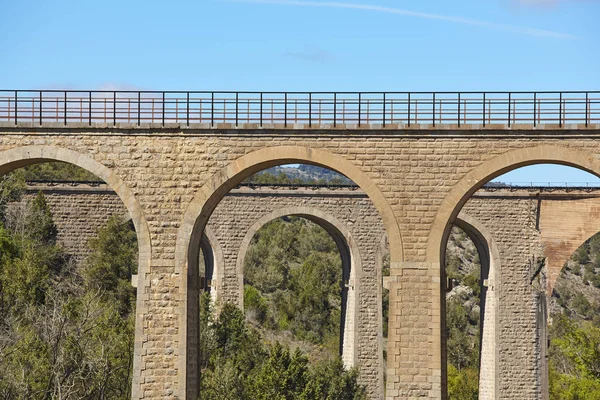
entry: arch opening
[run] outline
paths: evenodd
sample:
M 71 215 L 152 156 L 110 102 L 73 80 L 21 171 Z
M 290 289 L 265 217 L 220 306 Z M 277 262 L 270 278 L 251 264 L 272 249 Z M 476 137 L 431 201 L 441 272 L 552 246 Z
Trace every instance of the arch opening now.
M 210 227 L 221 240 L 221 231 L 229 231 L 227 237 L 249 243 L 252 237 L 236 238 L 240 234 L 234 232 L 246 223 L 242 220 L 233 220 L 230 224 L 214 221 L 215 209 L 227 198 L 238 195 L 232 189 L 245 180 L 255 189 L 263 185 L 273 185 L 275 190 L 294 190 L 310 192 L 318 197 L 327 197 L 318 191 L 337 190 L 360 191 L 381 216 L 382 208 L 388 217 L 382 216 L 382 226 L 387 229 L 394 245 L 395 261 L 401 260 L 400 235 L 395 221 L 387 204 L 374 185 L 356 167 L 334 155 L 317 150 L 295 147 L 283 147 L 257 151 L 241 158 L 220 173 L 199 192 L 198 199 L 204 199 L 190 206 L 178 237 L 178 260 L 183 260 L 184 253 L 188 266 L 188 308 L 198 302 L 193 299 L 194 277 L 190 276 L 197 267 L 196 261 L 199 249 L 199 235 L 204 227 Z M 354 294 L 361 285 L 362 279 L 373 280 L 369 290 L 380 290 L 380 271 L 371 260 L 367 278 L 353 278 L 361 261 L 358 255 L 359 244 L 354 244 L 354 233 L 342 234 L 343 230 L 326 218 L 317 217 L 306 207 L 291 213 L 288 208 L 286 212 L 270 219 L 286 216 L 303 217 L 325 228 L 331 235 L 342 260 L 342 287 L 336 284 L 343 298 L 341 311 L 343 315 L 341 351 L 346 366 L 360 365 L 357 353 L 349 344 L 358 342 L 354 338 L 363 327 L 358 327 L 358 311 L 355 310 L 358 296 Z M 315 179 L 316 187 L 303 187 L 303 182 L 280 182 L 276 173 L 274 182 L 269 180 L 273 178 L 247 179 L 268 167 L 295 163 L 304 163 L 294 165 L 303 172 L 320 167 L 335 172 L 344 172 L 345 175 L 336 175 L 344 181 L 330 182 L 325 177 L 325 183 Z M 221 242 L 227 264 L 229 258 L 237 260 L 235 274 L 225 268 L 218 281 L 217 308 L 231 299 L 239 306 L 243 306 L 243 254 L 229 255 L 237 252 L 238 246 Z M 377 369 L 371 374 L 368 390 L 380 397 L 383 393 L 383 359 L 377 352 L 384 352 L 381 340 L 381 319 L 379 315 L 372 324 L 376 331 L 373 355 L 379 359 L 374 362 L 368 361 Z M 191 319 L 196 313 L 188 312 L 187 340 L 192 341 L 194 335 L 191 326 L 196 324 Z M 193 392 L 194 373 L 190 369 L 188 363 L 188 394 Z M 381 310 L 381 297 L 376 295 L 367 301 L 374 301 L 373 310 Z M 186 244 L 183 240 L 186 229 L 190 241 Z M 193 354 L 193 346 L 188 345 L 188 354 Z M 353 188 L 344 188 L 344 184 L 351 184 Z M 220 267 L 216 263 L 214 272 Z M 236 287 L 235 291 L 227 288 Z
M 428 256 L 431 261 L 446 260 L 446 244 L 453 224 L 459 224 L 461 212 L 473 213 L 475 197 L 480 197 L 480 203 L 488 205 L 487 214 L 493 214 L 494 197 L 499 197 L 502 190 L 510 193 L 502 201 L 513 201 L 512 209 L 505 209 L 495 216 L 481 219 L 481 214 L 475 215 L 502 245 L 499 252 L 502 264 L 498 263 L 496 272 L 497 330 L 501 329 L 508 334 L 500 339 L 495 335 L 500 352 L 496 365 L 504 365 L 499 372 L 499 382 L 515 391 L 516 397 L 539 396 L 548 396 L 548 387 L 546 357 L 546 294 L 550 275 L 548 265 L 547 248 L 540 244 L 544 238 L 543 213 L 538 210 L 544 208 L 544 203 L 533 194 L 543 192 L 545 187 L 558 186 L 552 182 L 562 180 L 562 191 L 573 190 L 581 180 L 587 181 L 583 186 L 593 186 L 587 182 L 597 179 L 598 163 L 592 156 L 583 152 L 551 146 L 515 150 L 484 163 L 470 172 L 459 182 L 445 199 L 435 220 L 429 244 Z M 504 173 L 535 164 L 554 164 L 571 167 L 593 174 L 583 179 L 576 177 L 558 178 L 554 173 L 550 179 L 532 175 L 526 177 L 527 185 L 515 181 L 510 177 L 501 177 Z M 514 389 L 520 378 L 506 371 L 524 369 L 526 363 L 537 386 L 529 388 L 530 393 Z M 520 315 L 527 315 L 526 322 L 515 323 L 514 317 L 516 310 L 510 313 L 510 308 L 523 308 Z M 447 371 L 442 371 L 443 392 L 447 393 L 449 385 Z M 442 353 L 443 365 L 447 358 L 445 338 L 442 332 Z M 479 398 L 497 398 L 498 394 L 491 390 L 489 394 L 479 392 Z M 442 268 L 442 294 L 446 289 L 446 270 Z M 519 239 L 522 246 L 507 247 L 507 243 Z M 488 182 L 494 178 L 513 185 L 507 186 L 494 182 Z M 519 352 L 520 356 L 509 359 L 507 354 Z M 442 321 L 443 333 L 446 328 L 445 316 Z M 515 221 L 509 222 L 510 218 L 501 218 L 510 214 Z M 515 327 L 515 332 L 506 329 L 510 326 Z M 483 191 L 494 192 L 483 196 Z M 486 330 L 484 317 L 482 331 Z M 520 352 L 521 348 L 534 349 Z M 509 368 L 503 364 L 516 364 Z M 489 296 L 482 287 L 482 294 Z M 516 204 L 521 196 L 521 205 Z M 488 189 L 481 189 L 485 184 Z M 489 304 L 489 297 L 484 301 Z M 484 373 L 481 365 L 480 374 Z M 446 310 L 446 304 L 441 305 Z
M 10 397 L 28 397 L 22 390 L 35 387 L 38 382 L 51 382 L 42 389 L 47 397 L 59 392 L 85 393 L 94 396 L 91 388 L 104 386 L 105 392 L 118 397 L 131 397 L 136 388 L 134 345 L 136 290 L 132 285 L 137 272 L 143 270 L 149 254 L 149 240 L 141 209 L 127 188 L 113 172 L 93 160 L 73 151 L 45 146 L 30 146 L 0 152 L 1 191 L 0 208 L 0 228 L 4 241 L 11 244 L 0 251 L 2 257 L 0 294 L 3 346 L 0 369 L 6 385 L 1 385 L 3 393 Z M 36 343 L 26 357 L 37 362 L 19 362 L 24 344 L 22 335 L 10 335 L 14 331 L 28 330 L 28 339 Z M 78 363 L 69 365 L 74 350 L 69 347 L 69 340 L 77 340 L 84 346 L 78 354 Z M 116 368 L 109 371 L 97 367 L 110 360 Z M 13 365 L 20 365 L 17 378 L 11 379 Z M 52 328 L 54 336 L 65 338 L 54 343 L 47 330 Z M 52 348 L 56 357 L 47 360 L 46 348 Z M 61 325 L 53 325 L 52 318 L 61 320 Z M 24 385 L 11 385 L 19 381 Z M 125 213 L 132 218 L 122 218 Z
M 320 357 L 341 356 L 346 367 L 351 368 L 356 364 L 356 297 L 357 271 L 360 267 L 360 258 L 357 246 L 348 233 L 342 233 L 336 225 L 314 214 L 300 213 L 286 213 L 293 210 L 278 210 L 258 220 L 246 234 L 238 255 L 238 269 L 242 279 L 241 298 L 245 309 L 258 314 L 261 304 L 253 297 L 270 298 L 269 309 L 274 310 L 276 315 L 269 323 L 265 323 L 266 314 L 262 318 L 262 326 L 269 326 L 276 331 L 291 331 L 295 337 L 329 350 L 329 356 L 316 348 L 308 353 L 313 360 Z M 289 259 L 283 254 L 281 245 L 275 244 L 280 240 L 274 235 L 287 230 L 296 231 L 295 240 L 300 250 Z M 283 256 L 285 261 L 271 265 L 282 274 L 271 281 L 263 278 L 263 270 L 277 256 Z M 307 303 L 294 301 L 307 295 L 314 297 Z M 316 239 L 320 243 L 316 245 L 309 243 Z M 266 259 L 267 263 L 260 263 L 259 258 Z M 247 300 L 251 300 L 253 304 L 247 304 Z M 307 310 L 300 309 L 309 306 Z

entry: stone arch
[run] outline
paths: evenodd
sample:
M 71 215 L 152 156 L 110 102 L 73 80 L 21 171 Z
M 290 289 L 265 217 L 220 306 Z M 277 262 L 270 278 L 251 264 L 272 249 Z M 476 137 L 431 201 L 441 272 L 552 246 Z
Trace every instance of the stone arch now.
M 441 260 L 441 250 L 446 242 L 451 224 L 454 220 L 466 202 L 479 188 L 492 179 L 514 169 L 533 164 L 546 163 L 559 164 L 578 168 L 600 177 L 600 160 L 596 159 L 592 153 L 582 151 L 554 145 L 545 145 L 541 146 L 511 150 L 483 163 L 466 174 L 452 189 L 446 196 L 440 206 L 432 226 L 427 249 L 427 261 L 439 264 Z
M 445 249 L 451 227 L 463 206 L 474 193 L 486 183 L 492 179 L 514 169 L 529 165 L 543 163 L 553 163 L 578 168 L 600 177 L 600 161 L 591 153 L 554 145 L 542 145 L 542 146 L 510 150 L 481 164 L 470 171 L 454 186 L 441 203 L 431 228 L 426 255 L 427 261 L 440 268 L 440 277 L 444 278 L 443 264 Z M 442 308 L 440 329 L 441 353 L 440 365 L 442 372 L 442 394 L 446 393 L 447 383 L 445 356 L 446 351 L 444 334 L 445 326 L 445 301 L 443 293 L 445 292 L 445 282 L 441 279 L 440 291 Z
M 193 358 L 197 351 L 196 335 L 198 294 L 196 288 L 198 278 L 191 272 L 197 269 L 194 259 L 198 252 L 202 232 L 216 206 L 227 193 L 245 179 L 258 172 L 272 166 L 295 163 L 304 163 L 316 165 L 334 170 L 346 176 L 358 185 L 368 196 L 380 214 L 388 237 L 392 262 L 403 262 L 403 248 L 400 230 L 393 211 L 383 194 L 372 180 L 354 164 L 341 156 L 323 150 L 301 146 L 278 146 L 265 148 L 243 155 L 217 173 L 200 188 L 186 210 L 177 235 L 175 254 L 175 265 L 182 275 L 181 288 L 185 304 L 180 323 L 180 346 L 179 369 L 187 371 L 183 386 L 183 390 L 189 398 L 197 398 L 198 386 L 197 375 L 198 377 L 197 363 Z
M 244 260 L 252 239 L 260 228 L 269 222 L 284 216 L 297 216 L 305 218 L 317 224 L 327 231 L 337 245 L 342 261 L 342 306 L 341 319 L 340 352 L 345 365 L 349 367 L 355 366 L 357 361 L 357 325 L 359 284 L 362 273 L 362 264 L 358 246 L 349 231 L 342 222 L 327 213 L 312 207 L 304 207 L 287 207 L 275 210 L 268 214 L 263 216 L 253 224 L 244 236 L 238 254 L 236 267 L 240 291 L 241 306 L 243 307 L 243 276 Z
M 136 334 L 134 347 L 133 376 L 133 390 L 132 394 L 134 398 L 138 396 L 138 389 L 141 376 L 139 373 L 141 366 L 142 341 L 140 336 L 143 330 L 144 303 L 143 302 L 146 285 L 144 279 L 150 269 L 151 251 L 151 244 L 149 228 L 142 209 L 132 191 L 118 175 L 110 169 L 89 156 L 69 149 L 44 145 L 34 145 L 14 148 L 0 152 L 0 176 L 17 169 L 30 165 L 43 162 L 60 161 L 70 163 L 87 170 L 102 179 L 110 188 L 114 190 L 125 206 L 134 224 L 137 236 L 138 246 L 138 271 L 139 283 L 137 287 L 137 297 L 135 330 Z
M 497 328 L 499 324 L 498 300 L 500 279 L 499 269 L 501 265 L 499 251 L 491 233 L 482 223 L 464 212 L 461 212 L 455 221 L 455 225 L 461 228 L 469 237 L 475 245 L 480 258 L 481 270 L 480 320 L 479 399 L 483 400 L 500 398 L 498 375 L 499 349 L 497 345 L 499 332 Z M 447 347 L 443 346 L 445 353 Z

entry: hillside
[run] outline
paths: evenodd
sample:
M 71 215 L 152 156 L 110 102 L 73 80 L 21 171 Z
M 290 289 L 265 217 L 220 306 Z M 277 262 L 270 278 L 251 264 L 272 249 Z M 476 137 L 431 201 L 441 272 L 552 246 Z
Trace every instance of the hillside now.
M 302 164 L 295 166 L 280 166 L 272 167 L 256 174 L 249 178 L 246 182 L 253 183 L 264 183 L 271 184 L 275 183 L 284 184 L 352 184 L 353 182 L 343 175 L 328 169 L 311 165 Z

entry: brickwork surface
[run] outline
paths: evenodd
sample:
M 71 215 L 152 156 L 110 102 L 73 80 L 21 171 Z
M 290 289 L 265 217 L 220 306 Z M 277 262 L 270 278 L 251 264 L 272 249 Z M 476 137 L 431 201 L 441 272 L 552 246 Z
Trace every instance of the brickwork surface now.
M 58 231 L 57 239 L 67 253 L 78 263 L 83 262 L 90 253 L 88 241 L 95 236 L 100 228 L 106 225 L 109 218 L 114 215 L 126 218 L 127 210 L 122 202 L 111 189 L 104 185 L 100 187 L 90 187 L 86 185 L 75 187 L 64 186 L 58 187 L 40 185 L 38 186 L 29 186 L 19 205 L 12 203 L 8 205 L 8 212 L 31 200 L 41 191 L 45 194 L 46 201 L 52 213 L 54 222 Z
M 216 283 L 224 300 L 240 303 L 240 273 L 237 269 L 242 260 L 238 260 L 240 249 L 246 247 L 242 243 L 251 227 L 264 217 L 276 212 L 282 215 L 299 213 L 304 210 L 310 218 L 313 210 L 317 210 L 335 218 L 345 226 L 358 248 L 354 255 L 361 266 L 361 271 L 356 271 L 351 276 L 350 286 L 356 287 L 356 292 L 350 295 L 355 298 L 358 315 L 354 315 L 354 308 L 351 304 L 347 309 L 344 340 L 344 358 L 347 364 L 354 364 L 346 353 L 354 353 L 360 370 L 360 381 L 367 386 L 371 398 L 378 398 L 379 393 L 383 393 L 383 376 L 380 317 L 381 303 L 381 271 L 376 270 L 378 250 L 385 233 L 380 216 L 369 199 L 363 194 L 320 191 L 311 190 L 281 191 L 278 195 L 271 190 L 242 189 L 234 191 L 223 199 L 209 220 L 209 227 L 218 239 L 224 255 L 225 264 L 222 283 Z M 356 320 L 356 326 L 349 321 Z
M 154 130 L 134 127 L 100 128 L 6 126 L 0 138 L 0 173 L 36 160 L 57 159 L 74 163 L 97 173 L 113 187 L 132 214 L 139 235 L 140 259 L 133 394 L 135 398 L 183 398 L 194 392 L 187 389 L 186 367 L 188 293 L 186 251 L 195 218 L 201 215 L 203 198 L 217 199 L 224 194 L 217 184 L 233 185 L 256 170 L 276 164 L 306 161 L 339 170 L 361 185 L 380 211 L 389 237 L 391 254 L 390 321 L 387 374 L 389 398 L 441 398 L 444 384 L 442 379 L 440 258 L 441 239 L 448 222 L 456 215 L 472 189 L 511 167 L 538 161 L 557 161 L 579 165 L 599 173 L 599 127 L 553 130 L 549 127 L 500 129 L 431 130 L 424 127 L 410 131 L 389 129 L 377 131 L 230 130 L 224 126 L 214 130 L 196 131 L 175 126 Z M 532 314 L 534 293 L 523 281 L 527 277 L 525 261 L 513 257 L 508 264 L 522 266 L 502 274 L 502 288 L 505 280 L 515 279 L 516 286 L 502 290 L 506 297 L 513 293 L 531 297 L 531 301 L 514 305 L 523 308 L 523 319 Z M 514 373 L 528 377 L 517 381 L 528 381 L 533 372 L 518 365 L 517 356 L 532 350 L 532 340 L 524 338 L 523 345 L 506 349 L 506 363 L 515 363 Z M 528 336 L 532 327 L 515 323 L 502 336 Z M 513 388 L 503 382 L 501 389 L 511 396 Z M 534 384 L 525 398 L 536 398 Z M 396 226 L 402 237 L 392 231 Z
M 496 276 L 496 289 L 498 292 L 498 323 L 497 342 L 499 357 L 497 370 L 499 374 L 498 379 L 500 399 L 540 399 L 541 389 L 539 384 L 540 368 L 538 331 L 536 324 L 536 313 L 538 306 L 538 296 L 543 287 L 538 281 L 541 277 L 537 270 L 537 261 L 543 257 L 543 251 L 540 234 L 536 227 L 538 201 L 534 198 L 495 198 L 474 196 L 463 208 L 463 212 L 478 220 L 487 228 L 496 244 L 500 260 L 500 266 Z

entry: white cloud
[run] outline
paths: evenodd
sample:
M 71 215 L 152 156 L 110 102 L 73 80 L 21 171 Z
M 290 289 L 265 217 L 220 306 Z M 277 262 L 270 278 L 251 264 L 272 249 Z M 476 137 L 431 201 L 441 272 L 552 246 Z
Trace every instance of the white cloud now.
M 353 9 L 386 13 L 424 19 L 437 20 L 489 29 L 515 33 L 531 36 L 563 39 L 576 38 L 571 34 L 533 28 L 522 27 L 454 16 L 427 13 L 396 8 L 364 4 L 337 2 L 326 2 L 291 0 L 222 0 L 228 2 L 271 5 L 295 6 L 300 7 L 311 7 Z M 520 1 L 526 1 L 550 3 L 559 0 L 517 0 Z

